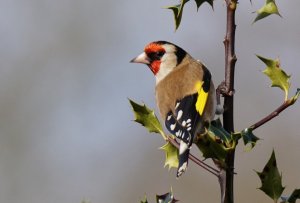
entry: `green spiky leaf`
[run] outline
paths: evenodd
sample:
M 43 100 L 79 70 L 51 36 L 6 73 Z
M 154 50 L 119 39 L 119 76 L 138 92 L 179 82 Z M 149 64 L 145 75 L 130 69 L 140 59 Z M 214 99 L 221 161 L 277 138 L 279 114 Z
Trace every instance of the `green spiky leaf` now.
M 282 176 L 279 172 L 278 167 L 277 169 L 277 164 L 275 155 L 274 150 L 273 150 L 272 154 L 269 160 L 265 166 L 262 172 L 257 172 L 258 175 L 261 181 L 262 185 L 259 189 L 261 190 L 276 202 L 281 195 L 284 189 L 284 187 L 282 185 Z
M 281 203 L 296 203 L 296 200 L 299 199 L 300 199 L 300 189 L 295 189 L 292 194 L 288 197 L 281 197 L 282 200 Z
M 226 147 L 223 140 L 212 131 L 210 130 L 211 126 L 208 131 L 206 133 L 202 135 L 198 135 L 197 139 L 196 139 L 195 143 L 202 153 L 204 158 L 211 158 L 219 160 L 221 164 L 225 166 L 225 159 L 229 150 L 232 148 L 230 147 Z
M 166 9 L 169 9 L 173 11 L 175 26 L 175 30 L 177 30 L 181 22 L 183 11 L 183 9 L 185 5 L 189 0 L 181 0 L 180 4 L 172 6 L 166 7 Z
M 256 144 L 256 142 L 260 139 L 254 135 L 251 128 L 247 128 L 241 131 L 241 136 L 243 139 L 245 145 L 248 146 L 247 150 L 251 150 Z
M 133 109 L 135 117 L 135 121 L 141 124 L 142 125 L 150 132 L 160 133 L 163 137 L 166 141 L 167 139 L 162 129 L 162 125 L 160 123 L 153 110 L 149 109 L 145 104 L 141 105 L 129 99 L 129 101 Z
M 175 30 L 177 30 L 178 29 L 182 19 L 183 9 L 186 3 L 190 1 L 188 0 L 181 0 L 179 4 L 171 6 L 166 7 L 164 8 L 169 9 L 173 11 L 174 20 L 175 24 Z M 213 0 L 195 0 L 197 7 L 197 11 L 201 5 L 205 2 L 209 3 L 213 8 Z
M 232 138 L 231 134 L 226 131 L 223 127 L 221 123 L 220 119 L 215 119 L 217 120 L 212 121 L 210 125 L 208 130 L 212 132 L 213 132 L 214 135 L 218 137 L 229 146 L 232 140 Z
M 280 16 L 281 18 L 280 12 L 279 14 L 278 8 L 275 2 L 275 0 L 266 0 L 266 1 L 263 7 L 262 7 L 258 10 L 256 11 L 257 15 L 253 23 L 254 23 L 259 20 L 260 20 L 272 14 L 276 14 Z
M 159 203 L 176 203 L 178 200 L 175 199 L 171 188 L 171 191 L 165 194 L 161 195 L 156 195 L 156 202 Z
M 146 196 L 145 196 L 143 201 L 142 199 L 140 203 L 148 203 Z
M 165 145 L 160 148 L 160 149 L 164 150 L 165 154 L 166 154 L 165 163 L 165 167 L 168 166 L 169 170 L 172 168 L 177 168 L 179 163 L 179 153 L 178 149 L 169 142 L 168 141 Z
M 285 93 L 285 100 L 287 100 L 290 86 L 290 81 L 289 83 L 290 76 L 286 74 L 286 72 L 280 67 L 280 63 L 279 59 L 274 60 L 262 57 L 262 56 L 257 55 L 258 58 L 263 62 L 264 62 L 267 67 L 263 71 L 263 73 L 267 75 L 270 79 L 272 83 L 271 86 L 274 87 L 278 87 L 284 91 Z
M 211 5 L 212 9 L 213 7 L 213 0 L 195 0 L 197 5 L 197 11 L 203 3 L 206 2 Z

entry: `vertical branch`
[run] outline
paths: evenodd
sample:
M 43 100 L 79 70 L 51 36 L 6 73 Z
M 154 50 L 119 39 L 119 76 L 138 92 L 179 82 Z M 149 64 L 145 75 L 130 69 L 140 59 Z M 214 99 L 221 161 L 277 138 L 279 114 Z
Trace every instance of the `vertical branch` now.
M 233 98 L 234 90 L 234 78 L 235 64 L 237 59 L 235 53 L 235 32 L 236 28 L 235 19 L 235 13 L 238 0 L 226 0 L 227 12 L 227 16 L 226 35 L 224 40 L 225 52 L 225 80 L 223 84 L 222 92 L 221 92 L 224 97 L 224 105 L 223 124 L 225 129 L 229 132 L 234 132 L 234 96 Z M 223 191 L 222 198 L 223 203 L 234 203 L 234 168 L 235 150 L 231 150 L 226 158 L 226 162 L 227 168 L 223 169 L 225 173 L 225 177 L 220 175 L 220 178 L 224 177 L 225 180 L 219 181 L 224 184 L 220 184 L 221 188 L 221 191 Z

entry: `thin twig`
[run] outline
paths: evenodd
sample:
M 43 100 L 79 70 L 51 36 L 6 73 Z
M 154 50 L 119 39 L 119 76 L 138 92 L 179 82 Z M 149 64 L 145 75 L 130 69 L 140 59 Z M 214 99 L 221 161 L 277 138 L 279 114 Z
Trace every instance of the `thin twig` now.
M 294 104 L 295 101 L 293 100 L 287 100 L 275 110 L 267 116 L 262 119 L 249 127 L 253 130 L 254 130 L 259 127 L 263 125 L 272 119 L 277 116 L 284 110 L 290 106 Z
M 189 157 L 189 159 L 193 161 L 194 163 L 203 168 L 214 175 L 218 177 L 219 177 L 219 175 L 220 171 L 216 169 L 211 166 L 200 160 L 192 154 L 190 152 Z M 168 137 L 168 141 L 174 146 L 178 149 L 179 149 L 179 143 L 174 139 L 170 137 Z

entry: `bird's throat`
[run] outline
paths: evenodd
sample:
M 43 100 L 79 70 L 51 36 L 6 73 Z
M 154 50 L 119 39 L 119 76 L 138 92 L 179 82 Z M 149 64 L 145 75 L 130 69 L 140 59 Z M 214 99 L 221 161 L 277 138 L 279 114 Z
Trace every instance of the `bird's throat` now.
M 161 63 L 161 61 L 155 60 L 157 61 L 153 61 L 150 65 L 151 66 L 149 66 L 151 70 L 154 74 L 155 75 L 159 72 Z

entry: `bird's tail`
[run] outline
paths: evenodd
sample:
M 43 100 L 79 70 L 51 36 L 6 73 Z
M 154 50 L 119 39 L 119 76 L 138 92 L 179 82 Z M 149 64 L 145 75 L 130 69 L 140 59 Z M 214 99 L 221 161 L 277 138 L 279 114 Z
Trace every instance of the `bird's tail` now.
M 179 157 L 179 165 L 177 171 L 177 178 L 181 176 L 186 170 L 188 165 L 188 160 L 190 149 L 190 147 L 185 142 L 181 141 L 180 140 Z

